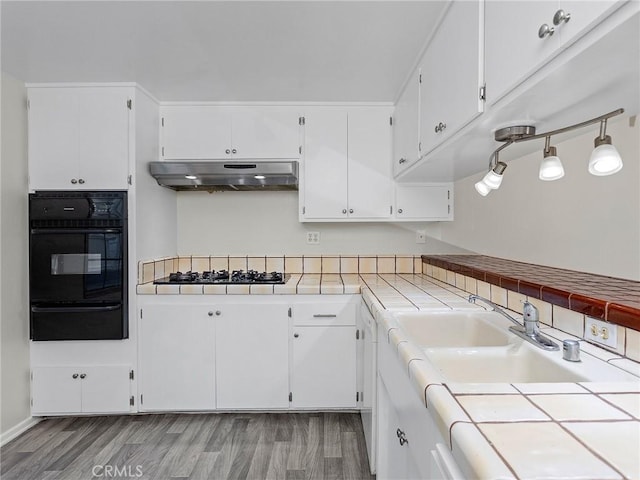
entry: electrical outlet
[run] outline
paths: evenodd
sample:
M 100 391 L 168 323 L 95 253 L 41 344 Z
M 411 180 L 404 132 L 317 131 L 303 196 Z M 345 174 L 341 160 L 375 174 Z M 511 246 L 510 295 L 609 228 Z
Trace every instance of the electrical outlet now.
M 616 325 L 615 325 L 586 316 L 584 338 L 586 339 L 615 349 L 617 346 L 617 332 Z
M 312 231 L 310 231 L 306 233 L 306 243 L 309 244 L 320 244 L 320 232 Z
M 416 243 L 419 244 L 425 244 L 426 242 L 426 231 L 424 230 L 417 230 L 416 233 Z

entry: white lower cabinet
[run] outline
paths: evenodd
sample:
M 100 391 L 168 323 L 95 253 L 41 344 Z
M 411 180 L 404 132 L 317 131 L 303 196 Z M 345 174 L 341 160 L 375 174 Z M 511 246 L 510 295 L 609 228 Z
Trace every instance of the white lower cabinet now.
M 334 300 L 323 295 L 311 296 L 282 295 L 262 296 L 255 295 L 237 296 L 139 296 L 141 315 L 139 322 L 139 387 L 141 411 L 252 410 L 356 408 L 356 331 L 356 307 L 360 296 L 346 295 Z
M 32 416 L 47 415 L 87 413 L 128 413 L 131 409 L 131 381 L 130 377 L 131 367 L 127 365 L 79 365 L 75 366 L 37 366 L 32 369 Z
M 405 443 L 406 432 L 401 429 L 402 424 L 398 414 L 394 407 L 384 382 L 379 379 L 378 392 L 379 423 L 378 428 L 379 440 L 378 461 L 376 477 L 382 480 L 391 479 L 403 480 L 408 479 L 433 478 L 422 474 L 409 452 L 408 439 Z
M 400 361 L 388 342 L 386 332 L 379 326 L 378 336 L 380 340 L 378 344 L 378 398 L 379 440 L 377 476 L 380 480 L 391 479 L 426 478 L 437 480 L 443 480 L 451 478 L 463 478 L 448 449 L 442 446 L 447 444 L 426 407 L 411 385 L 406 369 L 401 366 Z
M 357 398 L 356 353 L 357 347 L 356 310 L 357 304 L 352 301 L 296 305 L 292 308 L 293 316 L 291 347 L 292 356 L 291 373 L 292 408 L 357 408 Z
M 205 305 L 193 305 L 184 303 L 179 305 L 153 304 L 143 307 L 140 322 L 139 362 L 140 378 L 140 411 L 197 410 L 213 410 L 216 406 L 215 373 L 215 333 L 216 311 L 213 307 Z
M 288 381 L 289 369 L 288 340 L 289 321 L 287 305 L 268 304 L 256 305 L 245 305 L 235 304 L 219 306 L 220 315 L 216 319 L 216 374 L 217 408 L 222 409 L 284 409 L 289 407 L 289 385 Z

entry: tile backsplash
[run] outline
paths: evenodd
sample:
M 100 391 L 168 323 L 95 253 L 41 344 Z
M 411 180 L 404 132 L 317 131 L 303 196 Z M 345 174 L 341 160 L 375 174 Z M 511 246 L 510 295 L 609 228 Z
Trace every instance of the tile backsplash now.
M 165 258 L 139 262 L 138 269 L 138 284 L 148 283 L 166 276 L 178 270 L 182 271 L 233 270 L 282 271 L 286 274 L 320 274 L 325 275 L 336 274 L 340 275 L 349 274 L 404 273 L 409 274 L 422 273 L 423 264 L 420 255 L 368 255 L 364 256 L 348 255 L 298 255 L 266 256 L 262 257 L 230 255 L 231 256 L 185 256 Z

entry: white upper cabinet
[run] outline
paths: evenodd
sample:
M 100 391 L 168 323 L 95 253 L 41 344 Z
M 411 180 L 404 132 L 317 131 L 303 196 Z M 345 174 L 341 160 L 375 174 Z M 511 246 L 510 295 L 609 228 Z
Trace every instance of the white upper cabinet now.
M 391 108 L 368 108 L 362 107 L 348 112 L 348 214 L 350 218 L 367 219 L 374 219 L 387 218 L 391 215 L 391 200 L 392 192 L 391 171 L 389 163 L 392 153 Z
M 420 64 L 421 81 L 420 90 L 420 155 L 425 155 L 480 114 L 483 109 L 483 103 L 480 97 L 480 91 L 483 81 L 481 13 L 484 1 L 454 1 L 430 42 Z
M 304 189 L 300 198 L 303 206 L 301 220 L 316 219 L 332 219 L 346 217 L 348 180 L 347 173 L 347 111 L 329 109 L 324 109 L 305 114 L 305 144 L 303 184 Z
M 72 189 L 113 190 L 128 188 L 130 135 L 130 104 L 133 94 L 133 88 L 121 86 L 75 87 L 45 87 L 33 86 L 28 88 L 29 107 L 28 128 L 29 190 L 68 190 Z
M 395 216 L 397 220 L 416 221 L 423 221 L 427 220 L 438 221 L 453 220 L 453 184 L 449 183 L 437 184 L 439 183 L 427 184 L 397 184 L 395 191 Z
M 419 124 L 419 103 L 420 83 L 419 74 L 416 69 L 397 103 L 395 107 L 393 118 L 393 173 L 395 175 L 417 161 L 419 156 L 418 148 L 420 139 Z
M 299 113 L 297 107 L 260 107 L 238 106 L 231 107 L 204 105 L 173 105 L 161 107 L 161 155 L 164 160 L 253 159 L 291 159 L 300 157 Z
M 303 193 L 301 197 L 301 220 L 360 220 L 387 219 L 391 216 L 392 188 L 390 161 L 391 155 L 391 142 L 390 107 L 359 107 L 348 110 L 328 108 L 311 111 L 305 117 L 305 144 Z
M 552 1 L 529 0 L 523 1 L 508 1 L 486 0 L 485 5 L 485 28 L 487 101 L 492 105 L 525 80 L 548 60 L 574 41 L 609 14 L 626 2 L 619 0 L 597 1 L 572 1 L 568 0 Z

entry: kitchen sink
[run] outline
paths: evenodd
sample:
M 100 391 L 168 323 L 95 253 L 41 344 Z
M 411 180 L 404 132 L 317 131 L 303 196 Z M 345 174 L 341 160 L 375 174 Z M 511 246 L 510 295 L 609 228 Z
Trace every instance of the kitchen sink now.
M 394 316 L 404 332 L 414 344 L 423 347 L 460 347 L 483 346 L 503 346 L 517 338 L 508 332 L 508 323 L 499 313 L 491 312 L 445 311 L 447 312 L 408 312 L 396 313 Z
M 541 382 L 545 383 L 564 382 L 580 382 L 589 380 L 586 376 L 577 374 L 541 355 L 529 348 L 521 348 L 525 345 L 515 345 L 509 348 L 474 349 L 476 348 L 460 349 L 443 348 L 439 349 L 427 349 L 426 353 L 428 358 L 438 369 L 447 380 L 455 382 L 468 383 L 492 383 L 496 382 L 515 383 Z
M 570 362 L 562 359 L 562 351 L 550 351 L 541 349 L 523 340 L 509 331 L 510 322 L 498 313 L 485 311 L 424 311 L 420 312 L 397 312 L 392 315 L 408 340 L 421 349 L 427 359 L 441 374 L 443 382 L 470 383 L 508 383 L 609 382 L 639 382 L 638 377 L 587 354 L 582 354 L 580 362 Z
M 603 381 L 610 382 L 630 381 L 637 382 L 639 378 L 604 362 L 583 354 L 582 362 L 568 362 L 562 359 L 560 352 L 549 352 L 538 349 L 525 342 L 519 342 L 509 346 L 499 347 L 465 348 L 425 348 L 425 355 L 440 372 L 446 381 L 465 383 L 542 383 Z

